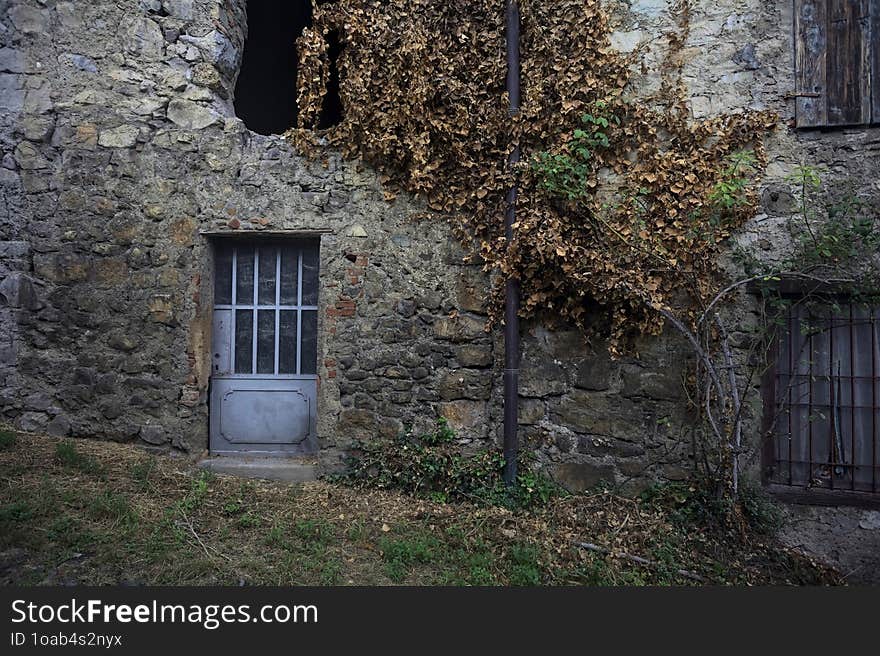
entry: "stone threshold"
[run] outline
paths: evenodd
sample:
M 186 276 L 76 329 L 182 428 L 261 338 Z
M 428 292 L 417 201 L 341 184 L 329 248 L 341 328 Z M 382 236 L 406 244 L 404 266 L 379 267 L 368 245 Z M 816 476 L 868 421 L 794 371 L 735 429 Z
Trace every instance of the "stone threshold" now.
M 214 455 L 202 459 L 197 463 L 197 467 L 214 473 L 252 479 L 259 479 L 290 483 L 297 483 L 317 480 L 317 470 L 316 463 L 310 459 L 291 457 L 240 455 Z

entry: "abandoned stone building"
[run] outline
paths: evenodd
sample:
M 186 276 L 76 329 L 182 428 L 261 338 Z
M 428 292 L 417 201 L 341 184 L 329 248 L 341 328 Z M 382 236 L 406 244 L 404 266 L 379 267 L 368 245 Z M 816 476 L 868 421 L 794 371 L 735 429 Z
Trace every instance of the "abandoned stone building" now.
M 411 221 L 420 204 L 405 194 L 387 202 L 376 173 L 329 150 L 319 161 L 302 157 L 281 134 L 295 123 L 295 90 L 284 76 L 296 68 L 295 38 L 309 19 L 309 3 L 229 0 L 0 0 L 0 190 L 0 419 L 23 431 L 134 442 L 196 456 L 244 453 L 307 457 L 321 472 L 336 469 L 354 439 L 394 435 L 446 416 L 463 442 L 497 444 L 501 436 L 503 344 L 500 330 L 485 331 L 486 277 L 479 266 L 463 263 L 462 250 L 444 223 Z M 880 2 L 869 0 L 700 0 L 694 4 L 684 74 L 694 118 L 749 109 L 773 109 L 781 125 L 768 139 L 769 158 L 760 212 L 737 238 L 761 256 L 773 253 L 779 227 L 794 210 L 785 177 L 805 161 L 877 193 L 880 162 Z M 674 332 L 640 342 L 637 355 L 613 360 L 601 344 L 586 345 L 580 332 L 523 323 L 519 435 L 557 479 L 576 490 L 604 482 L 635 493 L 654 481 L 684 481 L 692 467 L 684 380 L 691 354 Z M 867 401 L 849 395 L 851 422 L 838 487 L 784 505 L 789 520 L 782 533 L 789 542 L 867 580 L 880 581 L 880 513 L 870 507 L 880 496 L 878 332 L 871 327 L 842 330 L 836 347 L 856 354 L 847 376 L 867 380 Z M 614 21 L 613 47 L 629 53 L 667 31 L 674 21 L 671 0 L 608 0 Z M 745 471 L 780 492 L 810 488 L 813 459 L 754 447 Z M 742 332 L 756 319 L 754 302 L 744 293 L 737 311 Z M 342 110 L 331 98 L 322 121 L 332 126 Z M 846 63 L 862 67 L 843 77 L 832 74 Z M 750 431 L 759 440 L 761 406 Z

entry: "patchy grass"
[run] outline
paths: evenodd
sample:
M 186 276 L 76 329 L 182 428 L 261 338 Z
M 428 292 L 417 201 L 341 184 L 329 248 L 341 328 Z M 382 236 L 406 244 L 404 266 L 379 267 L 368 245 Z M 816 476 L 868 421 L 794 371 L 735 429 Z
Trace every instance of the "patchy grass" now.
M 7 584 L 380 585 L 618 585 L 695 584 L 677 572 L 682 568 L 696 573 L 709 584 L 838 584 L 837 574 L 779 546 L 769 533 L 714 522 L 705 502 L 681 487 L 656 491 L 642 499 L 624 499 L 605 492 L 549 500 L 548 504 L 529 511 L 464 503 L 448 504 L 386 491 L 360 490 L 324 482 L 293 486 L 216 476 L 197 470 L 184 458 L 151 456 L 132 446 L 96 441 L 74 441 L 14 433 L 0 445 L 0 582 Z M 650 567 L 574 547 L 575 540 L 654 560 Z M 755 500 L 751 512 L 766 519 L 771 514 Z
M 16 441 L 16 435 L 14 432 L 7 430 L 0 430 L 0 450 L 10 449 L 15 445 Z
M 86 474 L 99 475 L 102 473 L 102 468 L 100 463 L 92 457 L 79 451 L 74 440 L 67 439 L 57 442 L 55 448 L 55 457 L 56 461 L 66 468 L 78 470 Z

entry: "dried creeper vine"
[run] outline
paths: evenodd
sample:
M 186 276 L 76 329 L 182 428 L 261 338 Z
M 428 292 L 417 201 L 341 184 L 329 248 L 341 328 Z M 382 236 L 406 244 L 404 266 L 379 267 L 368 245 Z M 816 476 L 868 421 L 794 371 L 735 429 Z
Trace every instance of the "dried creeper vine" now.
M 635 61 L 611 48 L 609 19 L 598 0 L 521 1 L 523 110 L 515 119 L 506 113 L 504 3 L 500 0 L 342 0 L 314 7 L 314 25 L 300 37 L 300 127 L 289 135 L 303 147 L 313 146 L 311 129 L 316 125 L 329 76 L 326 38 L 335 31 L 344 47 L 338 62 L 345 119 L 325 136 L 348 157 L 360 158 L 380 171 L 389 194 L 401 189 L 423 198 L 434 213 L 450 221 L 459 239 L 478 253 L 488 270 L 521 279 L 524 317 L 547 314 L 569 320 L 588 331 L 605 317 L 612 353 L 620 353 L 633 335 L 658 333 L 664 323 L 659 309 L 698 307 L 716 285 L 716 263 L 722 242 L 754 212 L 755 196 L 750 184 L 766 163 L 761 137 L 777 120 L 767 113 L 747 113 L 690 121 L 681 75 L 680 51 L 687 38 L 690 4 L 686 1 L 677 3 L 678 31 L 667 35 L 668 53 L 661 71 L 660 92 L 636 100 L 629 85 Z M 515 241 L 508 245 L 503 235 L 504 196 L 514 177 L 521 190 Z M 525 164 L 514 173 L 505 168 L 510 147 L 517 140 L 523 149 Z M 490 317 L 500 319 L 501 285 L 494 291 Z

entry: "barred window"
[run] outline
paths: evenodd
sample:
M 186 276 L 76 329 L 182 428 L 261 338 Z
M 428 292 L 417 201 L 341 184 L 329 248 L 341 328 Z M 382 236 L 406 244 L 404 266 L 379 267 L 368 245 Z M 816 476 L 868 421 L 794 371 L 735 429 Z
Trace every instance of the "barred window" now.
M 878 308 L 854 303 L 836 304 L 817 308 L 794 302 L 789 310 L 778 340 L 772 382 L 774 402 L 771 440 L 766 452 L 767 476 L 770 483 L 784 486 L 873 493 L 880 491 L 878 459 L 880 422 L 880 346 Z

